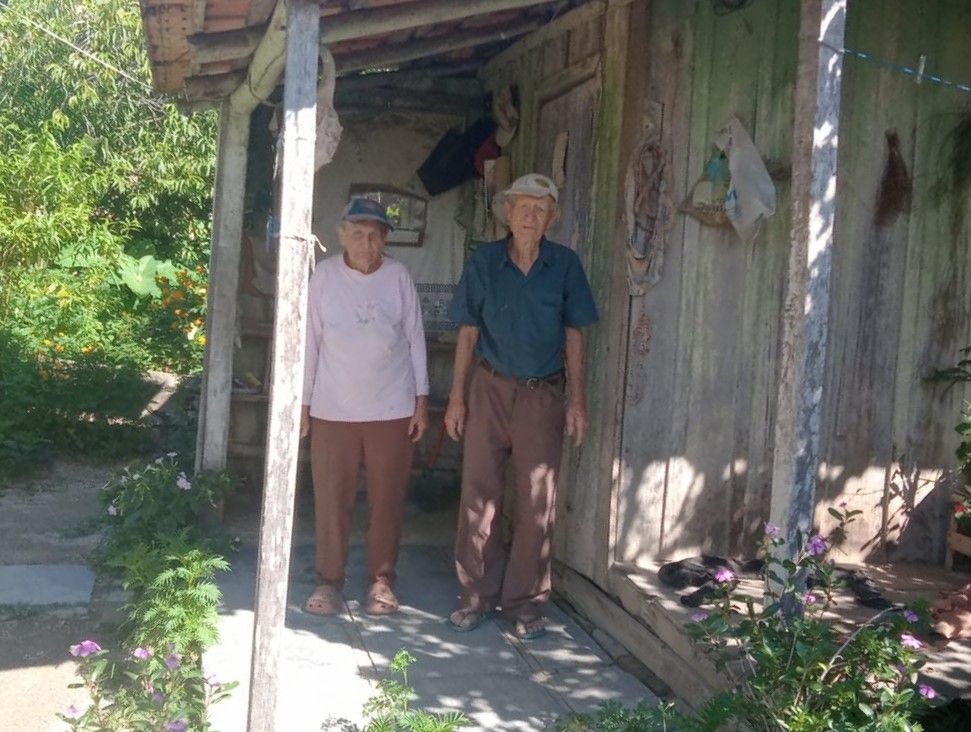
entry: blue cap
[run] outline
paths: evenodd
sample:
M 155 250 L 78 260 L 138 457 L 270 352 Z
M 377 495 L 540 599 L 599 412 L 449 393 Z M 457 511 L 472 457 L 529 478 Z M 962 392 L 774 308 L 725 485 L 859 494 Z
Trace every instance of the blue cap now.
M 356 197 L 351 199 L 341 212 L 340 221 L 360 222 L 363 221 L 375 221 L 383 224 L 390 230 L 394 230 L 393 226 L 388 218 L 385 207 L 378 202 L 367 198 Z

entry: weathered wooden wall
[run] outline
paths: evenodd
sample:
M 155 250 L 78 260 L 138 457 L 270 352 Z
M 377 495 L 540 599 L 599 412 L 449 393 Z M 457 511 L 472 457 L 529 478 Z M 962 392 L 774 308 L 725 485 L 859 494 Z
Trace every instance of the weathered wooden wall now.
M 952 466 L 961 389 L 939 399 L 942 389 L 921 381 L 934 368 L 956 362 L 959 348 L 971 342 L 971 239 L 967 229 L 968 192 L 940 197 L 941 182 L 947 182 L 948 135 L 971 100 L 970 95 L 907 76 L 874 62 L 846 57 L 833 289 L 817 515 L 824 529 L 830 528 L 825 509 L 844 501 L 864 511 L 844 547 L 848 557 L 873 558 L 880 549 L 886 493 L 891 557 L 938 559 L 942 555 L 946 489 L 933 490 L 939 471 Z M 779 208 L 752 243 L 743 243 L 733 234 L 679 214 L 671 232 L 661 282 L 632 304 L 620 485 L 616 501 L 616 560 L 636 564 L 705 550 L 749 554 L 767 516 L 778 364 L 779 327 L 789 235 L 788 184 L 783 175 L 778 183 Z M 650 5 L 648 105 L 673 161 L 673 199 L 683 201 L 711 153 L 714 132 L 732 114 L 744 123 L 771 169 L 784 170 L 789 160 L 799 4 L 783 0 L 755 2 L 741 10 L 718 15 L 708 1 L 653 0 Z M 913 67 L 921 51 L 928 54 L 927 71 L 964 82 L 971 55 L 968 32 L 971 9 L 959 2 L 850 2 L 846 46 Z M 903 160 L 914 185 L 912 204 L 892 221 L 875 224 L 876 199 L 887 158 L 886 130 L 899 133 Z

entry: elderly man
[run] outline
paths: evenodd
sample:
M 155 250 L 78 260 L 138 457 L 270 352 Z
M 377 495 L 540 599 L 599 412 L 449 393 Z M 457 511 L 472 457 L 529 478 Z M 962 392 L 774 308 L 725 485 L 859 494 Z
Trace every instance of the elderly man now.
M 556 185 L 546 176 L 531 174 L 519 178 L 496 198 L 511 231 L 507 239 L 480 245 L 469 259 L 452 302 L 450 315 L 460 326 L 445 426 L 453 440 L 464 436 L 462 485 L 456 542 L 456 567 L 461 590 L 461 605 L 448 619 L 455 631 L 470 631 L 500 608 L 520 639 L 531 640 L 547 632 L 540 606 L 550 597 L 551 544 L 557 480 L 565 429 L 579 447 L 588 428 L 583 371 L 583 337 L 580 329 L 597 321 L 596 307 L 578 256 L 570 249 L 545 239 L 545 233 L 558 217 Z M 514 534 L 507 557 L 500 526 L 507 464 L 511 461 L 515 496 Z
M 370 586 L 364 610 L 372 614 L 396 613 L 400 605 L 393 592 L 405 501 L 414 445 L 427 429 L 427 396 L 429 392 L 424 331 L 416 288 L 404 265 L 382 253 L 392 225 L 382 204 L 356 197 L 343 210 L 338 228 L 342 254 L 322 261 L 317 267 L 309 285 L 307 344 L 301 434 L 309 436 L 314 489 L 317 587 L 304 607 L 313 614 L 330 615 L 340 612 L 353 505 L 362 462 L 366 472 L 369 521 L 366 537 Z

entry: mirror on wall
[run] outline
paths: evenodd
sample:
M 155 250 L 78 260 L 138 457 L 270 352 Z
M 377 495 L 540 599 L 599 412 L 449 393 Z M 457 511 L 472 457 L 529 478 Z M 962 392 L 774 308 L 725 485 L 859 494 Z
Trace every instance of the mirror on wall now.
M 387 244 L 393 246 L 401 246 L 418 247 L 422 246 L 426 224 L 427 200 L 407 191 L 390 186 L 378 184 L 352 184 L 349 197 L 361 197 L 377 201 L 385 207 L 394 228 L 388 235 Z

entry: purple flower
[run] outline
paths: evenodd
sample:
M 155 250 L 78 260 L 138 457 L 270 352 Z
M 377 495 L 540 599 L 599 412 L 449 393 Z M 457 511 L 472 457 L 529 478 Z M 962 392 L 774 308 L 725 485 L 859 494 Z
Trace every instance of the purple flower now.
M 826 550 L 826 541 L 821 535 L 816 534 L 807 541 L 805 548 L 806 553 L 811 556 L 816 556 L 824 554 Z
M 153 692 L 150 697 L 150 699 L 153 703 L 160 704 L 164 703 L 164 698 L 161 694 L 157 692 Z
M 152 653 L 148 648 L 138 647 L 132 651 L 132 656 L 139 659 L 144 660 L 151 659 Z
M 715 580 L 720 583 L 727 583 L 732 581 L 736 578 L 734 574 L 729 568 L 721 567 L 715 575 Z
M 84 640 L 79 644 L 70 646 L 69 650 L 72 656 L 79 657 L 85 657 L 96 652 L 101 651 L 101 647 L 95 642 L 90 640 Z
M 903 615 L 906 620 L 911 623 L 915 623 L 919 621 L 919 617 L 916 613 L 908 609 L 904 609 Z
M 709 617 L 708 613 L 704 612 L 697 612 L 691 616 L 691 620 L 696 623 L 702 622 Z
M 176 483 L 178 487 L 184 491 L 190 490 L 192 486 L 191 482 L 188 480 L 184 472 L 180 472 L 177 478 Z
M 188 722 L 183 719 L 177 719 L 164 725 L 164 729 L 170 732 L 185 732 L 188 728 Z
M 71 719 L 76 719 L 81 716 L 81 712 L 76 706 L 72 705 L 65 710 L 64 715 L 65 716 Z
M 912 649 L 917 650 L 923 647 L 922 642 L 909 633 L 902 633 L 900 639 L 901 644 L 905 647 Z
M 167 656 L 165 660 L 165 663 L 169 670 L 173 671 L 179 667 L 181 659 L 181 655 L 173 653 Z
M 918 691 L 920 695 L 927 699 L 934 699 L 937 695 L 936 690 L 931 686 L 922 684 L 918 686 Z
M 803 594 L 801 599 L 803 604 L 808 606 L 813 605 L 817 602 L 817 598 L 812 592 L 807 592 Z
M 773 525 L 767 524 L 765 528 L 765 535 L 773 539 L 778 537 L 780 532 L 779 528 Z
M 845 509 L 849 506 L 847 501 L 843 501 L 839 503 L 839 508 L 841 509 Z

